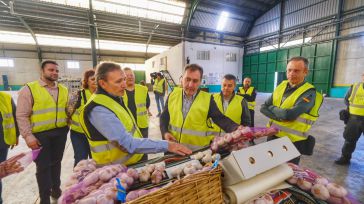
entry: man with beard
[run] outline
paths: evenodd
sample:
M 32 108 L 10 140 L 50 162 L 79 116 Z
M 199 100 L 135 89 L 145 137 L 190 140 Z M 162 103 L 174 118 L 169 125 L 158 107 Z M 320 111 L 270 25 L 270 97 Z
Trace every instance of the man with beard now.
M 150 100 L 147 87 L 137 84 L 135 84 L 135 76 L 133 70 L 127 67 L 123 69 L 123 70 L 126 76 L 126 94 L 123 95 L 124 102 L 132 113 L 143 136 L 143 138 L 148 138 L 148 129 L 149 119 L 148 115 L 150 103 Z
M 47 60 L 41 64 L 41 76 L 39 80 L 27 83 L 19 92 L 18 102 L 17 103 L 18 107 L 16 111 L 16 117 L 20 132 L 26 142 L 27 146 L 33 150 L 41 147 L 42 149 L 38 157 L 35 161 L 36 165 L 36 176 L 38 185 L 41 204 L 50 204 L 50 196 L 55 199 L 59 198 L 62 192 L 60 188 L 61 161 L 62 161 L 68 130 L 66 109 L 68 98 L 68 91 L 66 87 L 57 83 L 58 77 L 58 64 L 54 61 Z
M 248 106 L 250 113 L 251 122 L 250 126 L 253 127 L 254 127 L 254 116 L 255 112 L 254 109 L 256 104 L 255 99 L 256 101 L 256 94 L 257 96 L 256 89 L 252 86 L 251 85 L 251 78 L 247 77 L 246 77 L 243 82 L 243 86 L 239 88 L 238 94 L 244 97 L 244 99 L 248 102 Z

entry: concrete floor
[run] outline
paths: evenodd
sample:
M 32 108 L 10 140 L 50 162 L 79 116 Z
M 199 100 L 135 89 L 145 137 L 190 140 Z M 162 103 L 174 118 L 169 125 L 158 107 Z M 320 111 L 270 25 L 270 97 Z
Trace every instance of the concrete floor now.
M 342 99 L 325 99 L 321 110 L 319 119 L 313 128 L 311 134 L 315 136 L 317 141 L 315 149 L 314 155 L 310 156 L 303 156 L 301 163 L 302 166 L 308 167 L 327 177 L 331 180 L 346 187 L 352 195 L 364 204 L 364 141 L 362 137 L 359 141 L 350 166 L 338 166 L 333 163 L 336 158 L 340 156 L 341 148 L 344 141 L 342 137 L 344 126 L 343 122 L 338 119 L 338 112 L 344 107 Z M 3 179 L 3 204 L 26 204 L 39 203 L 38 189 L 35 177 L 35 165 L 33 162 L 29 167 L 19 174 L 13 175 Z M 73 161 L 73 150 L 69 139 L 67 142 L 62 164 L 62 174 L 61 178 L 63 183 L 67 180 L 72 171 Z M 151 116 L 149 133 L 151 138 L 160 138 L 159 125 L 159 120 L 155 116 L 157 112 L 156 105 L 154 101 L 154 96 L 151 92 L 152 105 L 151 110 L 154 116 Z M 256 117 L 256 126 L 264 126 L 268 120 L 259 111 L 260 106 L 268 96 L 268 94 L 258 94 L 257 100 Z M 19 146 L 14 149 L 9 151 L 9 157 L 20 152 L 28 151 L 28 149 L 22 137 L 19 142 Z M 16 99 L 16 92 L 13 94 Z

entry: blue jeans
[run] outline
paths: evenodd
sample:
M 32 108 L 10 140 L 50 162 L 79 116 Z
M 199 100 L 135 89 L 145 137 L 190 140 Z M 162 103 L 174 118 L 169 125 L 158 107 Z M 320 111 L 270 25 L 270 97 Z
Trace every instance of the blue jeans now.
M 76 166 L 78 162 L 84 159 L 92 158 L 91 157 L 90 147 L 87 138 L 85 134 L 81 133 L 71 130 L 71 134 L 70 135 L 72 144 L 74 151 L 74 157 L 75 161 L 74 162 L 74 166 Z
M 155 98 L 157 105 L 159 115 L 161 112 L 164 108 L 164 95 L 162 94 L 155 93 Z M 162 110 L 161 109 L 160 105 L 162 106 Z
M 6 147 L 2 148 L 0 148 L 0 163 L 6 160 L 8 152 L 8 148 Z M 2 194 L 2 184 L 0 179 L 0 204 L 4 203 L 2 201 L 1 192 Z

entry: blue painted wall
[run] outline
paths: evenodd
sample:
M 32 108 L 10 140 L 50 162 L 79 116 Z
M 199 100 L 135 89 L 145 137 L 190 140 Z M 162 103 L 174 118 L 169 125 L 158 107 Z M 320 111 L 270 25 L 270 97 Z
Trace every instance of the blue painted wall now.
M 9 85 L 10 88 L 11 86 L 11 90 L 14 91 L 20 90 L 23 86 L 21 85 Z M 4 89 L 4 85 L 0 85 L 0 90 L 3 91 Z
M 337 98 L 344 98 L 346 93 L 350 87 L 332 87 L 330 90 L 330 97 Z

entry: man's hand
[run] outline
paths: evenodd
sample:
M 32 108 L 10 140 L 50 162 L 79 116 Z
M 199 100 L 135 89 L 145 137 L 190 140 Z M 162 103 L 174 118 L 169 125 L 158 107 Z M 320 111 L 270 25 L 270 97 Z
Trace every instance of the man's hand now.
M 174 136 L 170 133 L 168 133 L 168 132 L 164 134 L 164 139 L 171 142 L 177 142 L 177 141 Z
M 0 164 L 0 178 L 2 178 L 14 173 L 17 173 L 23 171 L 24 168 L 21 165 L 17 160 L 26 155 L 23 153 L 9 159 L 5 161 Z
M 172 142 L 168 142 L 168 151 L 174 153 L 178 154 L 183 156 L 192 154 L 192 150 L 191 150 L 184 146 L 178 143 Z
M 26 142 L 27 146 L 33 150 L 35 149 L 39 149 L 41 144 L 40 143 L 36 137 L 32 135 L 30 135 L 24 138 Z

